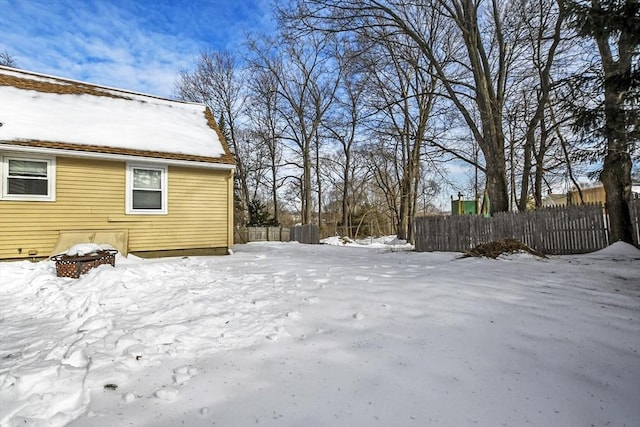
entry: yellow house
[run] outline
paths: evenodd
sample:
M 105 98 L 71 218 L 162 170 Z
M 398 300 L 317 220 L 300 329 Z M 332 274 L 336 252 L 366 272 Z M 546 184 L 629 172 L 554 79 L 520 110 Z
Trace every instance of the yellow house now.
M 124 253 L 132 253 L 143 257 L 226 253 L 233 243 L 233 184 L 234 160 L 210 111 L 203 105 L 169 100 L 148 95 L 94 85 L 0 66 L 0 260 L 48 257 L 80 242 L 109 243 Z
M 578 205 L 584 203 L 602 203 L 604 206 L 606 203 L 606 194 L 604 186 L 600 183 L 589 186 L 582 187 L 580 191 L 574 188 L 567 193 L 567 198 L 568 204 Z M 581 191 L 582 195 L 582 198 L 579 196 Z

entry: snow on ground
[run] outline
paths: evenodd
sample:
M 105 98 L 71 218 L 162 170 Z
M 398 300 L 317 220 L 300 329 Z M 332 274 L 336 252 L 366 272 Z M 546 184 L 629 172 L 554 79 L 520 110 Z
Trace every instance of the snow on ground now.
M 356 240 L 351 239 L 347 237 L 334 236 L 322 240 L 321 243 L 329 245 L 340 246 L 347 246 L 356 248 L 377 249 L 402 250 L 408 251 L 414 249 L 413 245 L 409 244 L 404 240 L 401 240 L 394 236 L 369 237 Z
M 0 426 L 176 426 L 245 425 L 282 426 L 400 426 L 481 425 L 640 426 L 640 251 L 621 242 L 595 254 L 544 259 L 515 254 L 496 259 L 465 258 L 453 253 L 420 253 L 390 250 L 382 243 L 369 241 L 370 245 L 347 246 L 264 243 L 235 246 L 232 256 L 145 260 L 117 257 L 116 267 L 102 266 L 77 279 L 57 278 L 53 261 L 0 263 Z

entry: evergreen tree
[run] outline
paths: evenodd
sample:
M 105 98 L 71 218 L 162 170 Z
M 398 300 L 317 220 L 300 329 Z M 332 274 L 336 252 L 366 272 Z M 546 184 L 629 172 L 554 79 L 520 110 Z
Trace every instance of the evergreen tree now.
M 610 220 L 610 242 L 620 241 L 632 243 L 632 229 L 629 207 L 631 192 L 632 153 L 636 149 L 640 127 L 640 69 L 638 65 L 640 36 L 640 3 L 636 0 L 567 0 L 567 5 L 573 26 L 581 37 L 593 39 L 599 52 L 601 69 L 596 78 L 596 83 L 601 93 L 599 102 L 579 108 L 576 117 L 576 126 L 589 138 L 601 138 L 604 148 L 603 167 L 600 176 L 606 192 L 606 202 Z
M 278 224 L 268 211 L 264 203 L 257 199 L 254 199 L 248 204 L 249 218 L 248 226 L 255 226 L 259 227 L 268 226 L 277 226 Z

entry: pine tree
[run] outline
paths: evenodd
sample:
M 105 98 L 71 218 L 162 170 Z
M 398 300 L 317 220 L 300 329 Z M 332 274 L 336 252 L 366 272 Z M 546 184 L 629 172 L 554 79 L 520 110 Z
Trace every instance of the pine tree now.
M 277 221 L 271 216 L 266 207 L 266 205 L 257 199 L 253 199 L 249 204 L 248 208 L 249 214 L 249 221 L 247 225 L 250 226 L 262 227 L 267 226 L 278 226 Z
M 596 82 L 602 94 L 601 102 L 594 106 L 585 106 L 577 111 L 577 127 L 588 137 L 599 137 L 603 140 L 604 148 L 603 168 L 600 177 L 606 192 L 606 203 L 610 221 L 610 242 L 620 241 L 632 243 L 632 227 L 629 209 L 631 190 L 632 153 L 638 142 L 638 132 L 640 132 L 640 70 L 638 65 L 640 36 L 640 3 L 636 0 L 592 0 L 582 1 L 568 0 L 567 4 L 573 25 L 579 36 L 594 39 L 601 61 L 601 71 Z

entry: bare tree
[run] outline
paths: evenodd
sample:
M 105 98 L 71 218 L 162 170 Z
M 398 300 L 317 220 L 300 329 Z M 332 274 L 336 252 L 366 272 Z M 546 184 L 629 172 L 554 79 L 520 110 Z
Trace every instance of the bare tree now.
M 254 135 L 258 142 L 258 145 L 266 149 L 265 159 L 268 163 L 268 189 L 273 207 L 273 217 L 275 223 L 279 223 L 279 214 L 278 191 L 283 182 L 279 177 L 279 171 L 282 159 L 282 150 L 280 142 L 282 132 L 278 112 L 278 83 L 275 76 L 263 68 L 259 67 L 251 70 L 251 77 L 248 84 L 250 93 L 246 113 L 251 123 Z
M 327 119 L 322 126 L 330 141 L 336 143 L 335 154 L 329 164 L 338 166 L 339 179 L 332 182 L 339 187 L 340 201 L 340 223 L 346 231 L 345 235 L 351 237 L 352 226 L 351 219 L 352 205 L 354 201 L 353 180 L 355 174 L 356 162 L 354 158 L 356 150 L 361 143 L 365 135 L 364 122 L 367 114 L 365 102 L 367 87 L 371 72 L 362 68 L 355 58 L 357 54 L 346 40 L 339 44 L 344 46 L 340 52 L 336 52 L 336 57 L 341 70 L 341 80 L 337 89 L 336 98 L 333 108 L 328 111 Z
M 13 57 L 6 51 L 2 51 L 4 52 L 0 52 L 0 65 L 9 67 L 16 68 L 18 67 L 17 63 Z
M 194 71 L 182 70 L 175 84 L 175 95 L 180 99 L 203 103 L 209 107 L 224 129 L 226 138 L 236 161 L 236 184 L 239 189 L 239 194 L 242 208 L 246 212 L 250 198 L 247 180 L 247 167 L 241 154 L 242 150 L 238 122 L 245 100 L 242 72 L 235 57 L 228 51 L 204 51 L 195 62 Z
M 378 37 L 378 49 L 371 49 L 369 56 L 371 75 L 370 93 L 373 105 L 377 112 L 373 126 L 374 132 L 380 141 L 388 141 L 396 155 L 395 169 L 398 174 L 399 197 L 396 201 L 398 205 L 397 230 L 398 238 L 412 240 L 413 220 L 415 216 L 420 176 L 422 150 L 425 143 L 429 121 L 436 96 L 436 80 L 432 72 L 432 65 L 416 50 L 412 41 L 403 35 L 392 36 L 388 34 Z
M 313 149 L 317 147 L 320 127 L 327 111 L 334 100 L 334 96 L 339 80 L 330 56 L 327 56 L 327 45 L 331 40 L 318 34 L 310 34 L 304 41 L 286 32 L 279 35 L 277 47 L 273 39 L 264 38 L 262 43 L 252 39 L 249 45 L 254 56 L 252 67 L 270 73 L 276 81 L 278 100 L 278 112 L 285 124 L 282 136 L 283 140 L 290 142 L 299 159 L 294 163 L 302 169 L 300 184 L 302 224 L 312 223 L 312 187 Z
M 296 19 L 311 28 L 326 31 L 368 31 L 373 27 L 387 27 L 389 32 L 399 32 L 410 38 L 433 66 L 433 72 L 441 81 L 446 95 L 459 111 L 484 155 L 486 186 L 491 196 L 492 211 L 503 211 L 508 209 L 508 183 L 506 178 L 505 141 L 503 130 L 503 111 L 505 88 L 509 66 L 509 44 L 503 28 L 504 7 L 499 0 L 492 0 L 487 7 L 482 0 L 427 0 L 423 2 L 407 2 L 403 0 L 382 1 L 376 0 L 309 0 L 298 4 L 298 9 L 288 15 L 291 20 Z M 432 27 L 423 19 L 434 10 L 449 21 L 456 32 L 446 31 L 444 26 Z M 444 61 L 440 54 L 441 43 L 452 43 L 451 40 L 460 40 L 457 49 L 449 51 Z
M 366 159 L 370 174 L 372 176 L 375 187 L 379 189 L 385 203 L 390 222 L 396 227 L 399 222 L 400 214 L 398 200 L 400 200 L 400 178 L 398 175 L 398 159 L 396 155 L 397 151 L 383 140 L 373 140 L 363 148 L 363 155 Z
M 510 82 L 513 88 L 511 92 L 507 91 L 507 97 L 512 96 L 512 108 L 516 114 L 508 120 L 510 126 L 518 126 L 520 122 L 525 124 L 522 137 L 523 141 L 521 161 L 521 182 L 519 199 L 517 205 L 520 211 L 527 209 L 530 192 L 530 181 L 531 171 L 534 170 L 534 186 L 533 194 L 536 208 L 542 206 L 542 184 L 544 172 L 549 167 L 544 163 L 549 149 L 551 131 L 545 119 L 545 112 L 548 107 L 553 83 L 554 60 L 562 40 L 563 24 L 565 13 L 562 0 L 556 6 L 554 0 L 519 0 L 513 4 L 512 13 L 513 21 L 510 26 L 521 31 L 517 38 L 521 40 L 518 57 Z M 512 177 L 512 185 L 515 192 L 515 181 Z

